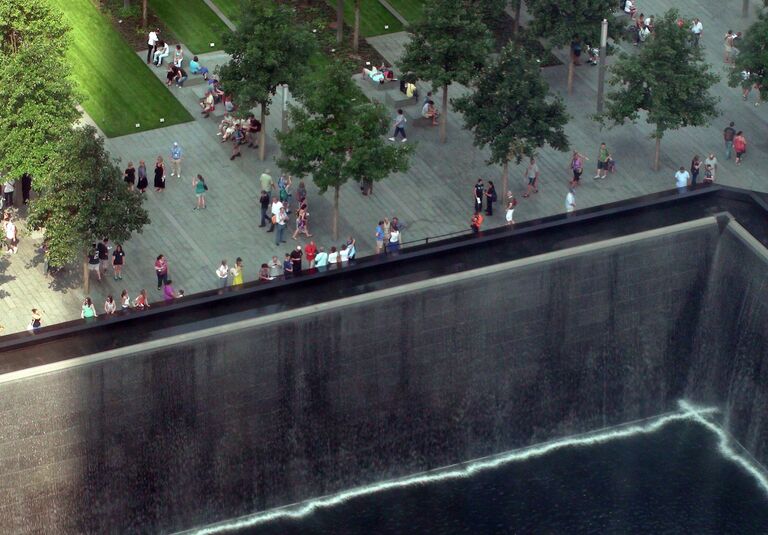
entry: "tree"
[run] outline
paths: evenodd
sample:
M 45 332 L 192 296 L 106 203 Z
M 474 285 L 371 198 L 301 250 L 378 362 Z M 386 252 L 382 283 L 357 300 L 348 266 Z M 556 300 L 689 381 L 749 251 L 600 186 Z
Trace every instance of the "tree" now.
M 607 94 L 606 111 L 597 118 L 602 122 L 609 122 L 612 126 L 622 124 L 627 120 L 637 123 L 641 110 L 646 112 L 646 122 L 656 127 L 650 137 L 656 140 L 654 170 L 659 169 L 661 139 L 667 131 L 683 127 L 707 125 L 712 117 L 717 115 L 717 98 L 711 95 L 709 90 L 720 79 L 703 60 L 702 49 L 691 42 L 689 30 L 676 24 L 679 14 L 673 9 L 666 12 L 656 23 L 654 32 L 635 55 L 621 54 L 617 62 L 611 69 L 612 77 L 608 84 L 617 89 Z
M 241 108 L 245 110 L 260 105 L 262 126 L 259 142 L 259 158 L 265 160 L 266 133 L 268 109 L 279 86 L 285 84 L 293 87 L 307 73 L 307 61 L 315 51 L 316 45 L 313 35 L 296 21 L 294 13 L 289 7 L 266 0 L 259 0 L 245 4 L 237 30 L 224 37 L 224 48 L 233 58 L 220 69 L 221 83 L 231 92 Z
M 142 26 L 146 28 L 148 24 L 147 7 L 147 0 L 142 0 Z
M 469 8 L 465 0 L 435 0 L 425 5 L 423 19 L 410 27 L 411 36 L 400 62 L 401 71 L 414 73 L 418 78 L 431 81 L 433 90 L 442 87 L 442 115 L 440 127 L 440 142 L 446 143 L 446 124 L 448 113 L 448 87 L 455 82 L 467 85 L 474 75 L 482 68 L 492 48 L 492 41 L 490 33 L 477 12 Z
M 381 181 L 393 172 L 404 172 L 408 166 L 408 157 L 414 147 L 401 144 L 389 144 L 384 138 L 390 123 L 387 111 L 380 105 L 367 102 L 349 76 L 349 68 L 339 63 L 332 63 L 320 71 L 312 89 L 298 96 L 304 107 L 290 106 L 289 112 L 293 128 L 287 132 L 276 134 L 281 147 L 282 157 L 277 161 L 281 168 L 294 175 L 300 177 L 310 174 L 322 194 L 329 189 L 334 191 L 333 238 L 338 239 L 339 197 L 340 189 L 348 180 L 363 181 Z
M 341 44 L 343 40 L 344 11 L 344 0 L 337 0 L 337 10 L 336 8 L 337 22 L 336 20 L 337 28 L 336 39 L 338 44 Z
M 66 26 L 62 22 L 62 16 L 43 0 L 1 0 L 0 8 L 0 99 L 3 103 L 0 114 L 0 168 L 15 177 L 29 171 L 37 180 L 45 171 L 45 162 L 56 149 L 56 142 L 68 134 L 70 127 L 81 116 L 76 108 L 76 96 L 73 84 L 68 77 L 69 71 L 64 60 L 68 42 Z
M 622 23 L 614 15 L 616 4 L 616 0 L 527 0 L 526 5 L 530 14 L 534 17 L 530 27 L 534 33 L 546 39 L 550 47 L 557 48 L 565 46 L 569 48 L 568 93 L 572 92 L 575 59 L 570 48 L 572 43 L 599 45 L 600 39 L 601 21 L 607 18 L 609 36 L 614 39 L 618 39 L 623 29 Z
M 119 168 L 104 147 L 103 140 L 92 126 L 70 129 L 70 135 L 59 142 L 47 163 L 49 170 L 47 178 L 38 183 L 39 196 L 31 202 L 28 222 L 33 228 L 43 229 L 47 246 L 47 258 L 51 266 L 62 266 L 80 259 L 83 263 L 85 292 L 87 293 L 89 280 L 85 258 L 91 243 L 108 236 L 114 243 L 128 240 L 133 232 L 141 232 L 143 226 L 150 222 L 148 214 L 142 206 L 143 196 L 137 191 L 128 191 Z
M 509 162 L 514 159 L 518 164 L 524 156 L 533 156 L 537 150 L 547 144 L 560 151 L 568 150 L 568 140 L 563 128 L 569 119 L 562 101 L 549 95 L 549 86 L 541 75 L 539 63 L 517 44 L 510 42 L 501 52 L 498 58 L 484 68 L 474 83 L 474 92 L 453 101 L 454 108 L 464 115 L 465 127 L 473 133 L 475 146 L 490 148 L 489 164 L 503 165 L 502 194 L 508 192 Z
M 734 87 L 746 84 L 756 84 L 762 98 L 768 97 L 768 13 L 761 11 L 756 22 L 751 25 L 746 31 L 741 42 L 738 46 L 739 53 L 734 56 L 734 62 L 729 77 L 729 86 Z M 745 71 L 751 74 L 746 81 L 741 74 Z
M 360 0 L 355 0 L 354 7 L 354 18 L 353 41 L 353 51 L 358 53 L 359 45 L 360 21 Z

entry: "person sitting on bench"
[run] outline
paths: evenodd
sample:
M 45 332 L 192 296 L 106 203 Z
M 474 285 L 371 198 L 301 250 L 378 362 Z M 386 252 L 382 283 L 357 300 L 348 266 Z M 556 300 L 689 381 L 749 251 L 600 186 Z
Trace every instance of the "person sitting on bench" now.
M 154 56 L 154 65 L 158 66 L 162 65 L 162 60 L 170 55 L 169 44 L 161 40 L 158 42 Z
M 439 113 L 436 108 L 433 100 L 429 100 L 423 105 L 422 112 L 422 117 L 426 118 L 431 119 L 433 127 L 438 124 L 437 118 L 439 117 Z
M 205 80 L 208 80 L 209 74 L 209 69 L 206 67 L 201 65 L 199 62 L 198 56 L 194 56 L 190 62 L 189 67 L 191 74 L 198 74 L 202 75 Z
M 204 98 L 201 100 L 200 105 L 202 108 L 202 114 L 206 117 L 208 117 L 210 113 L 215 110 L 215 103 L 212 91 L 207 91 Z

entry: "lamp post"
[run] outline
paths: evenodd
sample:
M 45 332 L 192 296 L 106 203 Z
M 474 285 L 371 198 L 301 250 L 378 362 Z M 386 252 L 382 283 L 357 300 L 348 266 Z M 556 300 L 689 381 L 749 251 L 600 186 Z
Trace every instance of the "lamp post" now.
M 600 42 L 598 76 L 597 109 L 597 113 L 602 113 L 604 102 L 604 90 L 606 66 L 607 46 L 608 22 L 606 18 L 601 23 L 601 31 Z

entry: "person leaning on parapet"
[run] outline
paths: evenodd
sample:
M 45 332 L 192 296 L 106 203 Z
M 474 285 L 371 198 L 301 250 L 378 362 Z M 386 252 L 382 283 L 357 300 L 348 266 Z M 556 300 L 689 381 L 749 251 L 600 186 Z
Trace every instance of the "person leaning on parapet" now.
M 674 175 L 675 179 L 675 183 L 677 188 L 680 193 L 685 192 L 687 188 L 690 175 L 684 166 L 680 166 L 678 171 Z
M 483 222 L 483 217 L 482 213 L 474 213 L 471 219 L 471 228 L 474 233 L 479 233 L 481 226 Z

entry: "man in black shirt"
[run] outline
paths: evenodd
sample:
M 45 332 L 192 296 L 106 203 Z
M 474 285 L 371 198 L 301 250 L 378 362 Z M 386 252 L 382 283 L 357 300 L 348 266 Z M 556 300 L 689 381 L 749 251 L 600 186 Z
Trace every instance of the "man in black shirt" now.
M 725 128 L 723 132 L 723 136 L 725 147 L 726 159 L 730 159 L 733 147 L 733 142 L 736 132 L 734 126 L 734 122 L 730 122 L 730 124 Z
M 482 179 L 478 179 L 474 187 L 474 212 L 478 213 L 482 211 L 484 194 L 484 185 Z
M 99 264 L 99 281 L 102 274 L 106 274 L 109 264 L 109 248 L 108 244 L 109 240 L 105 237 L 102 242 L 97 244 L 97 249 Z
M 297 246 L 290 254 L 290 258 L 292 263 L 292 271 L 294 276 L 297 276 L 301 274 L 302 265 L 302 260 L 303 254 L 301 246 Z
M 260 208 L 261 214 L 260 223 L 259 227 L 265 227 L 267 222 L 268 223 L 272 222 L 268 215 L 268 211 L 270 204 L 270 195 L 264 190 L 262 190 L 260 196 L 259 203 L 260 201 Z

